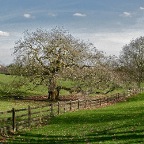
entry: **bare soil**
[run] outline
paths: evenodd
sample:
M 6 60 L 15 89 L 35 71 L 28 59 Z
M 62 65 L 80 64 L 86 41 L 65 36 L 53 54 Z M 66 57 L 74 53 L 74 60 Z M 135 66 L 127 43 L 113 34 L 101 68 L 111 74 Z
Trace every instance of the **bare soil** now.
M 102 97 L 104 97 L 104 95 L 89 96 L 80 95 L 74 94 L 70 95 L 67 95 L 59 96 L 59 99 L 57 100 L 62 101 L 68 101 L 72 100 L 72 101 L 76 100 L 80 99 L 78 100 L 92 99 L 96 99 Z M 38 101 L 44 101 L 48 100 L 48 96 L 28 96 L 30 97 L 23 98 L 23 100 L 27 100 Z

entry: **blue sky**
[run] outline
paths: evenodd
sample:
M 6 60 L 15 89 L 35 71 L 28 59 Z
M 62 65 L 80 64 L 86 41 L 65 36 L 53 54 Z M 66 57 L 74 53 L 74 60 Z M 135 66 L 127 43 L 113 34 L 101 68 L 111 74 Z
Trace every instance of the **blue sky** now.
M 14 43 L 22 37 L 25 30 L 34 31 L 38 28 L 47 29 L 51 29 L 57 26 L 63 27 L 71 33 L 75 37 L 87 41 L 92 42 L 97 49 L 103 51 L 109 55 L 114 55 L 118 56 L 123 46 L 128 43 L 132 40 L 140 36 L 144 36 L 144 0 L 0 0 L 0 63 L 7 65 L 12 63 L 13 58 L 12 54 L 14 45 Z

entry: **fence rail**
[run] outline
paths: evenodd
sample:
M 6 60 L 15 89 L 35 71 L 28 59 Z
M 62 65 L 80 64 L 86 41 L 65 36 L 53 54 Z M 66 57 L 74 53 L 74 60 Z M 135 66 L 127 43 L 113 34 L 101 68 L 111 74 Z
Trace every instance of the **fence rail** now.
M 58 101 L 57 103 L 45 104 L 47 105 L 33 107 L 29 106 L 27 108 L 19 109 L 12 108 L 12 110 L 1 112 L 0 113 L 0 134 L 8 134 L 11 132 L 19 131 L 20 130 L 23 128 L 31 128 L 31 127 L 43 124 L 48 124 L 48 121 L 54 116 L 62 114 L 69 111 L 74 111 L 82 109 L 95 108 L 96 108 L 109 104 L 114 103 L 125 100 L 128 97 L 134 95 L 143 91 L 144 89 L 139 89 L 141 90 L 130 90 L 126 93 L 120 94 L 119 93 L 115 95 L 109 97 L 105 97 L 92 100 L 82 100 L 70 101 L 62 102 Z

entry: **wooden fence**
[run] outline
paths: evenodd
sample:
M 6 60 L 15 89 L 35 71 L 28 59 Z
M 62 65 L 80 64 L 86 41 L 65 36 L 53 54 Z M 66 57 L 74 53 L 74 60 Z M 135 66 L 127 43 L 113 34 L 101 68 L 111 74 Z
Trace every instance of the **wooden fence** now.
M 28 106 L 27 108 L 19 109 L 11 108 L 13 109 L 8 111 L 2 112 L 0 112 L 0 134 L 2 135 L 12 133 L 16 131 L 18 131 L 24 128 L 31 128 L 36 126 L 45 125 L 49 123 L 50 119 L 54 116 L 62 114 L 68 111 L 74 111 L 82 109 L 88 109 L 97 108 L 106 105 L 114 103 L 125 100 L 128 97 L 141 92 L 143 90 L 141 89 L 140 91 L 132 90 L 128 91 L 128 93 L 118 94 L 108 97 L 98 98 L 100 99 L 88 100 L 78 100 L 74 101 L 58 102 L 53 103 L 45 105 L 34 107 Z

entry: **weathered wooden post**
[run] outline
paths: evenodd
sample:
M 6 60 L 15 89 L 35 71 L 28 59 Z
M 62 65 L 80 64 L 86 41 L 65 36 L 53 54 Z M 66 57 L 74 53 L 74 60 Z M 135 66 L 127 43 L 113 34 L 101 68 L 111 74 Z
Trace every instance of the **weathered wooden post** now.
M 99 100 L 99 103 L 100 107 L 102 102 L 101 101 L 101 97 Z
M 70 99 L 70 112 L 72 109 L 72 101 Z
M 58 116 L 60 113 L 60 104 L 58 100 Z
M 66 102 L 64 102 L 64 113 L 66 113 Z
M 31 108 L 32 107 L 28 106 L 28 126 L 30 129 L 31 125 Z
M 92 105 L 91 107 L 92 104 L 92 100 L 88 100 L 89 103 L 88 104 L 91 109 Z
M 12 129 L 14 133 L 16 130 L 16 121 L 15 110 L 16 109 L 12 108 Z
M 87 106 L 87 100 L 85 100 L 85 103 L 84 108 L 88 107 Z
M 54 116 L 53 109 L 53 104 L 51 102 L 50 107 L 50 117 L 53 117 Z
M 80 108 L 80 100 L 78 98 L 78 111 Z

